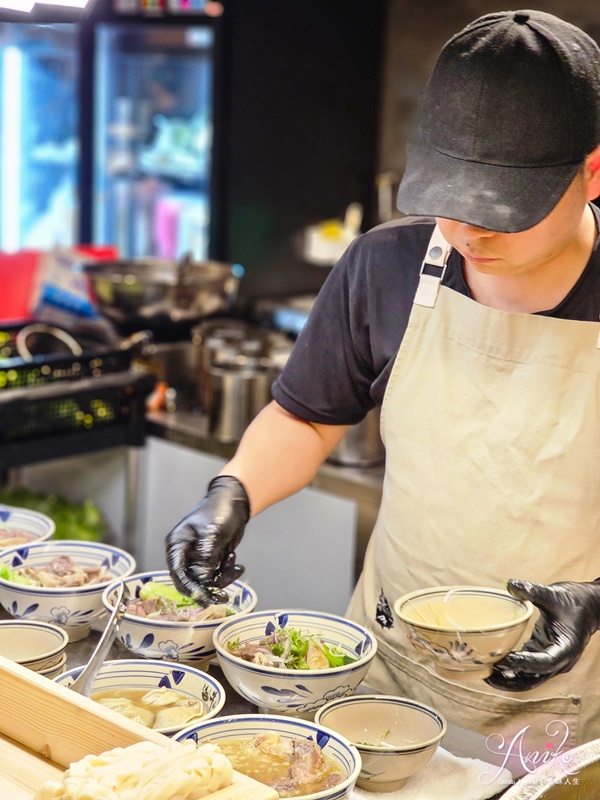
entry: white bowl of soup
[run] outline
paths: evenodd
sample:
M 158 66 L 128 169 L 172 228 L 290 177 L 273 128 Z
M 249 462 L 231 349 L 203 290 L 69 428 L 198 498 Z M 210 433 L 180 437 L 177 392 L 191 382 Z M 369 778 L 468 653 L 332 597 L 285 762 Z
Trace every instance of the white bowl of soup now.
M 531 603 L 517 599 L 504 590 L 477 586 L 443 586 L 423 589 L 401 596 L 394 604 L 394 612 L 414 650 L 426 661 L 433 663 L 438 674 L 449 679 L 484 679 L 490 675 L 494 664 L 522 643 L 534 610 Z
M 376 639 L 366 628 L 344 617 L 321 612 L 304 610 L 266 610 L 252 613 L 238 619 L 232 618 L 223 622 L 215 632 L 214 641 L 220 666 L 232 687 L 247 700 L 258 706 L 260 711 L 278 714 L 289 714 L 307 719 L 313 718 L 316 710 L 331 699 L 352 694 L 363 680 L 377 651 Z
M 205 669 L 214 656 L 213 633 L 224 620 L 249 613 L 257 605 L 257 594 L 249 585 L 237 580 L 225 589 L 229 598 L 228 602 L 204 609 L 188 597 L 181 595 L 175 588 L 168 570 L 158 570 L 130 575 L 124 582 L 127 598 L 126 611 L 119 625 L 117 637 L 128 650 L 140 657 L 187 663 Z M 105 607 L 110 613 L 113 609 L 116 595 L 116 586 L 107 586 L 102 599 Z
M 195 721 L 207 720 L 217 715 L 223 707 L 226 697 L 225 690 L 219 682 L 204 672 L 190 666 L 163 661 L 122 659 L 103 662 L 92 684 L 90 697 L 108 709 L 148 727 L 170 736 L 187 727 Z M 70 670 L 55 678 L 55 682 L 67 687 L 71 686 L 84 669 L 84 665 Z
M 9 547 L 50 540 L 55 532 L 55 522 L 48 516 L 42 513 L 24 508 L 0 504 L 0 552 Z
M 234 769 L 276 789 L 281 798 L 299 797 L 305 800 L 340 800 L 350 795 L 361 769 L 361 760 L 357 749 L 340 734 L 314 722 L 284 716 L 254 714 L 222 717 L 192 725 L 174 736 L 177 741 L 193 740 L 199 745 L 210 742 L 219 746 L 231 762 Z
M 7 548 L 0 552 L 0 604 L 15 618 L 45 621 L 63 628 L 69 636 L 69 641 L 77 641 L 88 636 L 92 625 L 101 622 L 105 614 L 101 596 L 109 584 L 132 573 L 135 568 L 135 559 L 124 550 L 108 544 L 92 542 L 64 540 L 52 540 Z
M 393 696 L 361 694 L 331 701 L 317 711 L 315 717 L 316 722 L 341 734 L 355 746 L 361 755 L 362 766 L 357 782 L 357 788 L 375 792 L 391 792 L 402 788 L 408 778 L 426 767 L 436 751 L 447 729 L 446 721 L 438 712 L 428 706 L 408 698 Z

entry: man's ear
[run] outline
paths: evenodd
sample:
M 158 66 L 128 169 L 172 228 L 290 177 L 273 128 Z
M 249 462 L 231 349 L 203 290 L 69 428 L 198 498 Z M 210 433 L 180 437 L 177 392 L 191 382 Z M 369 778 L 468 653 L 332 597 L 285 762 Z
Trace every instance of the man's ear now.
M 600 144 L 585 158 L 584 172 L 586 183 L 586 199 L 591 201 L 600 196 Z

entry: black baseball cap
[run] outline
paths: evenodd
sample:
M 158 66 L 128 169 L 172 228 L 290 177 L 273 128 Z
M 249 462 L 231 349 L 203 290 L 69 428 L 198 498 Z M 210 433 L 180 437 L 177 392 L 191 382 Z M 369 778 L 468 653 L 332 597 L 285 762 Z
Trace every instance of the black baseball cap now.
M 516 232 L 528 229 L 546 217 L 564 194 L 585 158 L 600 142 L 600 49 L 593 39 L 580 29 L 548 13 L 532 10 L 497 12 L 480 17 L 450 39 L 444 47 L 421 98 L 407 149 L 407 167 L 398 191 L 397 208 L 406 214 L 449 218 L 498 232 Z

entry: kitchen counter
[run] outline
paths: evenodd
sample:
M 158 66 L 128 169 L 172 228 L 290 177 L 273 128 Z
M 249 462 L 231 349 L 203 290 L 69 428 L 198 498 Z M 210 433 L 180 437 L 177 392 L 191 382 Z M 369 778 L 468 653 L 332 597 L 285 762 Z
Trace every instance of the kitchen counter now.
M 215 660 L 209 667 L 209 674 L 221 683 L 226 693 L 226 699 L 225 704 L 218 716 L 257 713 L 257 707 L 240 696 L 230 685 Z M 467 731 L 459 731 L 450 727 L 442 745 L 447 751 L 463 757 L 485 758 L 480 751 L 481 747 L 480 736 Z M 86 664 L 92 655 L 101 634 L 93 629 L 91 633 L 87 638 L 67 645 L 67 661 L 66 668 L 69 669 Z M 129 659 L 138 659 L 138 657 L 123 646 L 119 641 L 115 641 L 109 652 L 106 660 Z M 0 619 L 9 619 L 13 618 L 0 607 Z M 360 686 L 358 691 L 371 691 L 365 686 Z M 501 793 L 488 800 L 499 800 Z

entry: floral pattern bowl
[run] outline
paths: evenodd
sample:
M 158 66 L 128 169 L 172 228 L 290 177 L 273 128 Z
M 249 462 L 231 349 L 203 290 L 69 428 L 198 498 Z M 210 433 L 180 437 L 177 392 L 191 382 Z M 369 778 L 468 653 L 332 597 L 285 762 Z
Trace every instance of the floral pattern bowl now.
M 198 744 L 209 742 L 219 745 L 232 740 L 252 739 L 257 736 L 277 735 L 283 740 L 305 739 L 315 741 L 325 757 L 333 760 L 345 776 L 338 784 L 317 793 L 301 795 L 302 800 L 341 800 L 349 797 L 354 787 L 361 768 L 360 756 L 355 747 L 341 735 L 316 723 L 290 717 L 275 715 L 251 714 L 253 715 L 235 715 L 217 718 L 205 722 L 201 721 L 184 729 L 173 737 L 177 741 L 193 740 Z M 250 776 L 260 781 L 261 775 L 253 774 Z M 233 761 L 234 768 L 240 770 Z
M 213 633 L 224 620 L 220 619 L 191 622 L 180 622 L 139 617 L 133 614 L 125 613 L 119 625 L 117 637 L 126 648 L 136 655 L 145 658 L 187 663 L 202 669 L 207 668 L 209 662 L 215 655 L 215 649 L 213 645 Z M 256 592 L 248 585 L 240 581 L 235 581 L 225 589 L 230 598 L 228 606 L 233 613 L 232 619 L 252 611 L 256 606 L 258 598 Z M 130 575 L 124 582 L 126 591 L 132 599 L 139 597 L 140 589 L 151 580 L 172 586 L 173 582 L 167 569 Z M 102 598 L 105 607 L 110 613 L 113 609 L 115 586 L 107 586 Z
M 318 708 L 334 698 L 353 694 L 365 676 L 377 651 L 377 644 L 374 636 L 364 627 L 344 617 L 309 610 L 268 610 L 251 613 L 242 618 L 226 620 L 214 633 L 214 642 L 220 666 L 232 687 L 247 700 L 258 706 L 260 711 L 311 719 Z M 323 669 L 294 669 L 266 666 L 250 662 L 231 654 L 227 649 L 228 642 L 256 643 L 280 627 L 316 634 L 329 646 L 336 646 L 355 660 L 351 663 Z
M 56 526 L 54 521 L 43 513 L 24 508 L 0 504 L 0 554 L 8 547 L 16 546 L 24 542 L 14 541 L 9 541 L 20 532 L 24 534 L 34 542 L 48 541 L 54 535 Z M 3 545 L 5 541 L 9 543 Z
M 0 576 L 0 603 L 14 618 L 40 620 L 59 626 L 67 632 L 70 641 L 77 641 L 89 635 L 92 624 L 99 622 L 104 615 L 102 595 L 106 587 L 116 579 L 128 576 L 135 570 L 136 563 L 133 557 L 122 549 L 104 543 L 64 540 L 53 540 L 6 548 L 0 552 L 0 564 L 16 570 L 26 567 L 41 567 L 49 564 L 52 559 L 58 556 L 68 556 L 81 567 L 106 567 L 108 578 L 100 583 L 68 588 L 59 588 L 20 584 Z
M 407 698 L 393 696 L 361 694 L 331 701 L 317 711 L 315 717 L 316 722 L 341 734 L 356 746 L 361 757 L 362 767 L 357 782 L 357 788 L 375 792 L 390 792 L 400 790 L 408 778 L 425 767 L 434 754 L 446 732 L 447 725 L 443 717 L 432 708 Z
M 474 586 L 441 586 L 411 592 L 395 600 L 394 611 L 410 643 L 421 656 L 433 663 L 440 676 L 451 679 L 486 679 L 491 673 L 493 665 L 522 642 L 534 609 L 531 603 L 517 599 L 504 590 Z
M 199 700 L 203 709 L 202 721 L 207 720 L 217 715 L 223 707 L 226 697 L 224 688 L 217 680 L 192 666 L 161 661 L 137 659 L 121 659 L 103 662 L 92 684 L 91 694 L 98 692 L 110 692 L 113 696 L 123 689 L 148 691 L 158 688 L 171 689 L 192 700 Z M 69 688 L 83 671 L 85 664 L 65 672 L 53 681 Z M 153 728 L 159 732 L 171 736 L 190 725 L 190 721 Z

